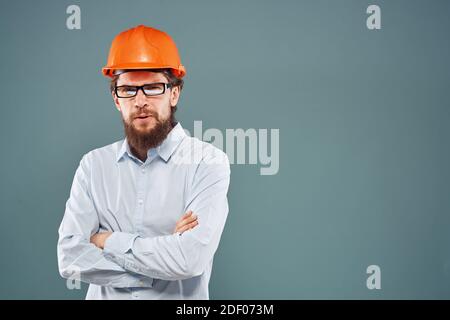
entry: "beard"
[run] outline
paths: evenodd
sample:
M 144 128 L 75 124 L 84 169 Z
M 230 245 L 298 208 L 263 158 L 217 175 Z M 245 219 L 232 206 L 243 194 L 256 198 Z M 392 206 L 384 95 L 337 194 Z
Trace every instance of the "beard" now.
M 134 123 L 136 115 L 132 115 L 130 122 L 125 121 L 122 116 L 122 120 L 124 125 L 124 131 L 131 149 L 142 150 L 146 151 L 152 148 L 159 146 L 166 138 L 172 129 L 177 123 L 174 114 L 176 110 L 176 107 L 170 107 L 170 116 L 166 119 L 161 120 L 158 114 L 152 111 L 145 112 L 152 116 L 152 120 L 156 123 L 149 129 L 144 130 L 136 128 Z

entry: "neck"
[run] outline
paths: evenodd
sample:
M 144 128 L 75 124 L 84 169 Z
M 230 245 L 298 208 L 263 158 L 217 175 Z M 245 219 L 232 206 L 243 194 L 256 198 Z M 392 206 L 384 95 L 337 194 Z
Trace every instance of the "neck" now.
M 147 156 L 148 150 L 140 149 L 138 149 L 130 145 L 130 149 L 133 154 L 143 162 L 145 162 L 147 158 Z

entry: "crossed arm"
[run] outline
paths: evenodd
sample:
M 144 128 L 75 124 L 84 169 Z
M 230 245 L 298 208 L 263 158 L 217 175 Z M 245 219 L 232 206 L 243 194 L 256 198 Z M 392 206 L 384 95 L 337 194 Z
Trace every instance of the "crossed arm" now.
M 181 217 L 177 222 L 173 233 L 178 233 L 182 234 L 184 232 L 193 228 L 198 225 L 198 220 L 196 215 L 190 210 Z M 103 250 L 104 249 L 105 241 L 110 237 L 113 232 L 99 232 L 90 237 L 90 242 L 97 247 Z
M 175 227 L 173 234 L 155 237 L 142 237 L 138 235 L 124 232 L 112 232 L 98 233 L 99 227 L 98 215 L 94 206 L 88 184 L 90 180 L 90 169 L 89 158 L 84 156 L 76 172 L 69 199 L 66 204 L 66 211 L 59 230 L 58 251 L 58 263 L 60 274 L 65 278 L 71 277 L 74 272 L 78 272 L 81 281 L 89 283 L 120 288 L 127 287 L 152 287 L 153 279 L 172 280 L 181 280 L 191 278 L 202 274 L 211 260 L 218 246 L 228 212 L 227 194 L 229 183 L 229 164 L 211 166 L 201 163 L 197 169 L 191 194 L 187 195 L 186 214 L 180 218 Z
M 111 236 L 114 232 L 99 232 L 91 236 L 90 241 L 97 249 L 93 248 L 82 241 L 75 240 L 78 236 L 72 236 L 59 244 L 58 250 L 60 259 L 64 257 L 64 250 L 61 250 L 63 246 L 69 246 L 72 239 L 78 244 L 72 246 L 73 249 L 77 248 L 80 255 L 77 257 L 78 263 L 75 259 L 72 264 L 61 271 L 61 275 L 66 278 L 70 277 L 74 272 L 78 273 L 83 281 L 106 286 L 121 287 L 151 287 L 154 279 L 125 270 L 115 263 L 106 260 L 98 250 L 103 250 L 106 239 Z M 198 225 L 198 220 L 196 215 L 189 211 L 177 221 L 174 232 L 180 234 L 193 228 Z M 90 263 L 94 263 L 90 267 L 86 266 Z M 59 261 L 61 268 L 62 261 Z

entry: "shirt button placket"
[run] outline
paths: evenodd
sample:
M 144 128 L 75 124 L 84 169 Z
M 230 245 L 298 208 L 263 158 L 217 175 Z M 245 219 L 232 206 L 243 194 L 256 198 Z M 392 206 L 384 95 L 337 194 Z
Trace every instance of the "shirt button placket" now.
M 137 202 L 138 206 L 137 210 L 136 225 L 136 229 L 140 232 L 142 232 L 142 227 L 144 204 L 144 196 L 145 196 L 144 192 L 146 184 L 146 180 L 145 175 L 146 171 L 145 167 L 141 167 L 140 169 L 141 173 L 138 177 L 138 183 Z

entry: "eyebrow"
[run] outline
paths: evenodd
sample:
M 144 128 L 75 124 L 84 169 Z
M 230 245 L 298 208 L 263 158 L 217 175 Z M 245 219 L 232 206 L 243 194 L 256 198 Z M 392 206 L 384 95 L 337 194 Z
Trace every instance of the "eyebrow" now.
M 140 85 L 124 84 L 118 85 L 118 87 L 124 86 L 133 87 L 137 87 L 149 85 L 156 84 L 165 83 L 162 81 L 160 82 L 155 82 L 147 83 Z

